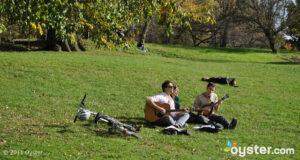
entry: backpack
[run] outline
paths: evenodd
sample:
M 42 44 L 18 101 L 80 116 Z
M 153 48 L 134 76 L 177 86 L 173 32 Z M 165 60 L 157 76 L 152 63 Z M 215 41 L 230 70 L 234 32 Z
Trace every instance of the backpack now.
M 195 127 L 193 128 L 200 131 L 204 131 L 212 133 L 216 133 L 221 131 L 225 128 L 220 124 L 215 122 L 210 122 L 210 124 L 204 125 L 200 125 L 199 127 Z
M 192 134 L 187 130 L 179 129 L 172 125 L 170 126 L 169 126 L 165 128 L 164 127 L 163 133 L 170 135 L 175 135 L 182 134 L 190 136 Z

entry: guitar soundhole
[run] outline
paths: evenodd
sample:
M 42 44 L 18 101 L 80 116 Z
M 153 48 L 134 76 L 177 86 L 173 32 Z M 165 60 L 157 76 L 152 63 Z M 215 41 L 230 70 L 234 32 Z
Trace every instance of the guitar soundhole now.
M 155 113 L 158 117 L 163 117 L 163 114 L 162 114 L 156 110 Z

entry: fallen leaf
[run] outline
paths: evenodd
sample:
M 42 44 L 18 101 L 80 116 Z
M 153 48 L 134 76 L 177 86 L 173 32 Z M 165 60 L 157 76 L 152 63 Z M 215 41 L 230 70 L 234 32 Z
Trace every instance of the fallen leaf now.
M 0 140 L 0 145 L 2 145 L 6 143 L 6 140 Z

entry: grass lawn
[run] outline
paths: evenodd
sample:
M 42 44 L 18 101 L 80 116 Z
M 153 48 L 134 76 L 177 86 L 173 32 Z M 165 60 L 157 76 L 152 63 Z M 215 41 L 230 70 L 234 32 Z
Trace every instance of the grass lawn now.
M 169 159 L 299 159 L 300 155 L 300 80 L 300 63 L 291 61 L 292 57 L 300 57 L 300 52 L 291 52 L 283 51 L 279 54 L 272 54 L 269 50 L 261 49 L 205 48 L 184 47 L 152 44 L 146 44 L 151 53 L 147 53 L 132 49 L 128 51 L 99 51 L 93 50 L 81 53 L 51 52 L 42 51 L 32 52 L 0 52 L 0 159 Z M 143 108 L 145 104 L 145 98 L 161 92 L 161 83 L 165 80 L 170 79 L 180 87 L 181 106 L 191 107 L 197 94 L 205 91 L 206 83 L 201 81 L 201 77 L 219 76 L 236 77 L 239 88 L 218 84 L 216 92 L 220 97 L 228 93 L 231 97 L 223 103 L 219 112 L 230 120 L 235 117 L 239 120 L 236 130 L 225 130 L 215 134 L 197 131 L 193 130 L 194 125 L 190 125 L 186 128 L 193 134 L 189 136 L 171 136 L 161 133 L 163 127 L 150 128 L 145 125 Z M 143 126 L 140 133 L 142 139 L 125 136 L 120 133 L 109 134 L 107 125 L 103 123 L 96 125 L 91 122 L 79 122 L 74 124 L 73 120 L 84 93 L 88 94 L 86 101 L 86 108 L 109 115 L 123 122 L 136 123 Z M 224 151 L 228 141 L 236 142 L 238 147 L 247 147 L 260 146 L 276 148 L 294 148 L 295 154 L 284 155 L 248 154 L 243 158 Z

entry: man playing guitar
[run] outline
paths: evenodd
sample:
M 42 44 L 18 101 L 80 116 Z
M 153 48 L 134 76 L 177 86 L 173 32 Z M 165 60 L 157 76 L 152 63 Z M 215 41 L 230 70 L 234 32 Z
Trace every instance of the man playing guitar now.
M 164 115 L 159 119 L 156 121 L 152 123 L 155 125 L 164 126 L 168 126 L 172 125 L 176 127 L 183 127 L 189 118 L 188 110 L 187 109 L 183 109 L 185 110 L 181 112 L 171 112 L 170 115 L 165 115 L 167 113 L 166 109 L 163 108 L 156 104 L 168 104 L 170 105 L 170 109 L 173 110 L 175 109 L 175 106 L 173 98 L 171 97 L 174 87 L 172 82 L 168 80 L 166 80 L 162 85 L 162 90 L 163 92 L 156 95 L 152 97 L 147 97 L 146 101 L 146 105 L 147 105 L 153 108 L 159 112 L 160 114 Z
M 209 82 L 206 89 L 206 92 L 200 94 L 195 98 L 194 105 L 195 108 L 198 113 L 198 115 L 193 115 L 195 114 L 191 113 L 189 122 L 196 123 L 209 123 L 208 120 L 221 124 L 226 129 L 234 129 L 237 123 L 237 119 L 233 118 L 231 123 L 229 123 L 227 119 L 225 117 L 212 113 L 214 112 L 211 113 L 211 107 L 210 105 L 212 101 L 215 105 L 213 109 L 217 112 L 218 111 L 221 104 L 222 104 L 222 100 L 218 100 L 218 96 L 214 92 L 216 89 L 216 85 L 213 83 Z M 198 120 L 200 116 L 202 118 L 202 120 Z M 211 114 L 204 114 L 206 113 L 210 113 Z M 204 115 L 206 116 L 201 116 Z

